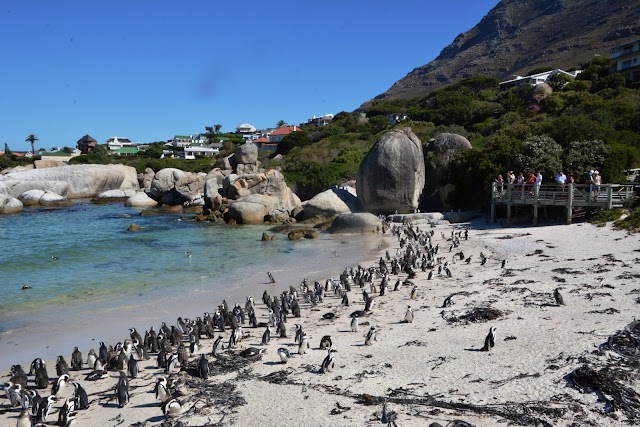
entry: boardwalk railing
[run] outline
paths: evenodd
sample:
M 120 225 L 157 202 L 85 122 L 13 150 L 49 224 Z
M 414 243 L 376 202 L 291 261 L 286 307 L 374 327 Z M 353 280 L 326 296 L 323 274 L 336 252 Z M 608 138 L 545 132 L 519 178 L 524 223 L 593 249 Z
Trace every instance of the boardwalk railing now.
M 573 207 L 584 207 L 602 209 L 609 209 L 626 206 L 631 201 L 637 197 L 636 192 L 640 190 L 640 186 L 633 184 L 607 184 L 598 186 L 586 184 L 568 184 L 564 186 L 553 184 L 544 184 L 540 185 L 530 184 L 500 184 L 493 182 L 491 196 L 491 221 L 495 221 L 495 205 L 507 205 L 507 223 L 511 223 L 511 207 L 525 205 L 533 207 L 533 224 L 538 223 L 538 206 L 565 206 L 567 213 L 567 223 L 571 223 Z

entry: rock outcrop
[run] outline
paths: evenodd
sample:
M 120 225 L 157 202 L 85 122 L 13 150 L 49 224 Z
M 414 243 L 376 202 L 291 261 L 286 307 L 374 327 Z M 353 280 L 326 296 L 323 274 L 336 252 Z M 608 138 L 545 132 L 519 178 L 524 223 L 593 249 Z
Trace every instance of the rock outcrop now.
M 36 189 L 53 192 L 67 198 L 89 198 L 107 190 L 118 189 L 138 189 L 137 173 L 133 167 L 121 165 L 92 165 L 72 165 L 41 169 L 26 170 L 13 172 L 0 176 L 0 194 L 5 194 L 16 197 L 29 190 Z
M 349 213 L 338 215 L 333 221 L 329 230 L 330 233 L 352 233 L 375 232 L 382 229 L 382 222 L 380 218 L 370 213 Z
M 416 135 L 408 128 L 399 128 L 385 133 L 370 150 L 363 160 L 358 171 L 356 182 L 357 193 L 364 210 L 377 214 L 387 214 L 396 211 L 402 213 L 413 212 L 418 206 L 419 198 L 423 190 L 425 182 L 425 171 L 422 144 Z
M 118 189 L 114 190 L 109 190 L 101 193 L 97 195 L 94 199 L 94 201 L 99 202 L 119 201 L 126 200 L 133 196 L 137 193 L 135 189 Z
M 330 218 L 343 213 L 350 213 L 359 210 L 359 205 L 355 189 L 350 187 L 335 187 L 318 194 L 311 199 L 302 203 L 303 211 L 303 216 L 305 220 L 317 218 Z
M 20 196 L 19 199 L 22 203 L 24 207 L 40 206 L 47 207 L 56 207 L 71 206 L 73 202 L 57 194 L 52 192 L 35 189 L 27 191 Z
M 150 197 L 149 197 L 147 193 L 143 192 L 138 192 L 132 196 L 125 202 L 125 206 L 130 207 L 150 207 L 157 206 L 158 202 Z
M 23 209 L 23 205 L 21 201 L 16 198 L 6 195 L 0 194 L 0 214 L 14 214 L 21 213 Z

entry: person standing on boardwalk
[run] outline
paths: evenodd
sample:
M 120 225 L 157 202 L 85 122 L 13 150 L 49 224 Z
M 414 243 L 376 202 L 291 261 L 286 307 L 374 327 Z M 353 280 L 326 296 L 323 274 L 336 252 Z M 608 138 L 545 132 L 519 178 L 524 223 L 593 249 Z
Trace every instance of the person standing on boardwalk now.
M 566 182 L 566 175 L 561 171 L 560 171 L 555 178 L 556 183 L 561 186 L 563 193 L 564 191 L 564 190 Z
M 538 171 L 536 176 L 535 179 L 535 183 L 537 191 L 539 192 L 542 181 L 542 175 L 540 171 Z
M 593 172 L 592 180 L 594 185 L 594 194 L 596 202 L 600 193 L 600 186 L 602 182 L 602 179 L 600 175 L 598 169 Z

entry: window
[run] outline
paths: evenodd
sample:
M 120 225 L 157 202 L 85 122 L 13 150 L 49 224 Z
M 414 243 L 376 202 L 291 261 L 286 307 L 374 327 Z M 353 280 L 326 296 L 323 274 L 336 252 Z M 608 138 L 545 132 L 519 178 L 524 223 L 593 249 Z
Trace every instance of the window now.
M 623 70 L 631 67 L 632 66 L 632 62 L 631 60 L 627 60 L 627 61 L 622 62 L 621 67 Z

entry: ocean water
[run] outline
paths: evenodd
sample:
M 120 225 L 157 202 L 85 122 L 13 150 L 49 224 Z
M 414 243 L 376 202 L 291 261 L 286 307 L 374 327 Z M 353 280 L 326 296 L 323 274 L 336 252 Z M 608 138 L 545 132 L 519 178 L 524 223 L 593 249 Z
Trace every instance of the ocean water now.
M 315 240 L 289 241 L 284 234 L 278 234 L 278 240 L 265 242 L 260 239 L 267 226 L 242 226 L 197 222 L 189 214 L 175 215 L 139 216 L 139 209 L 125 207 L 120 204 L 95 204 L 82 200 L 69 208 L 27 210 L 20 216 L 0 216 L 0 345 L 12 351 L 0 351 L 0 368 L 16 363 L 27 364 L 35 357 L 54 358 L 58 353 L 69 356 L 74 346 L 96 347 L 96 341 L 123 340 L 127 335 L 129 326 L 144 330 L 163 321 L 173 324 L 178 316 L 194 318 L 206 311 L 214 311 L 224 298 L 231 304 L 244 301 L 248 294 L 259 300 L 265 288 L 272 294 L 299 285 L 303 278 L 313 281 L 339 275 L 344 268 L 375 257 L 380 235 L 353 235 L 334 237 L 323 233 Z M 126 231 L 131 222 L 140 225 L 143 231 L 133 233 Z M 267 271 L 271 271 L 276 279 L 275 285 L 268 282 Z

